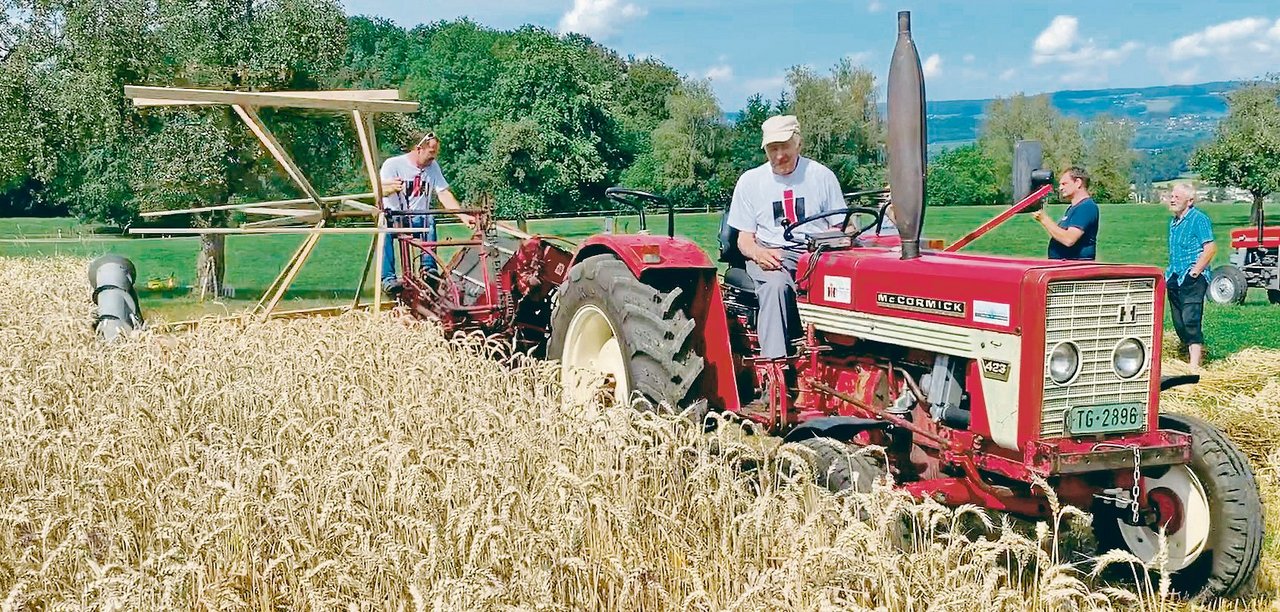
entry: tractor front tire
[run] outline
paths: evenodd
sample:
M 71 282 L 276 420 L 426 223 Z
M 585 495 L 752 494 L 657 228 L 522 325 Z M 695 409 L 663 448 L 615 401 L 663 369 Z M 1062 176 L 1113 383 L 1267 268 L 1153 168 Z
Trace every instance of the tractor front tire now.
M 1274 289 L 1268 289 L 1268 294 L 1269 302 L 1274 305 L 1280 305 L 1280 290 Z
M 1263 541 L 1263 512 L 1259 489 L 1246 457 L 1221 431 L 1203 420 L 1179 414 L 1160 414 L 1159 427 L 1190 434 L 1192 438 L 1192 460 L 1186 466 L 1172 466 L 1155 478 L 1147 477 L 1149 499 L 1163 487 L 1166 497 L 1180 500 L 1179 529 L 1167 535 L 1173 589 L 1197 600 L 1211 600 L 1236 594 L 1250 582 L 1259 564 Z M 1154 556 L 1159 546 L 1157 533 L 1153 529 L 1127 525 L 1119 519 L 1107 520 L 1101 518 L 1094 531 L 1102 549 L 1123 548 L 1141 558 Z
M 695 322 L 688 317 L 688 297 L 678 287 L 664 292 L 637 279 L 623 262 L 608 253 L 589 257 L 571 267 L 569 276 L 560 288 L 551 316 L 551 330 L 547 357 L 561 362 L 562 381 L 567 393 L 579 401 L 584 400 L 581 377 L 588 373 L 604 374 L 612 379 L 614 403 L 631 406 L 636 392 L 655 407 L 664 403 L 676 412 L 697 398 L 692 397 L 705 362 L 693 347 Z
M 873 482 L 883 477 L 887 471 L 874 456 L 865 453 L 857 454 L 857 448 L 831 438 L 813 437 L 797 442 L 814 453 L 812 464 L 815 482 L 833 492 L 838 492 L 850 489 L 860 493 L 871 492 Z
M 1247 295 L 1248 285 L 1246 275 L 1237 266 L 1226 264 L 1212 270 L 1208 291 L 1208 297 L 1214 302 L 1220 304 L 1244 304 Z

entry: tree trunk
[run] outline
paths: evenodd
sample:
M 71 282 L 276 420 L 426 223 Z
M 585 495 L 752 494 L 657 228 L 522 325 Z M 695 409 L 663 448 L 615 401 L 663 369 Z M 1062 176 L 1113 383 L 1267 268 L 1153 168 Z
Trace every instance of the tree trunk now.
M 1251 226 L 1257 226 L 1261 224 L 1263 211 L 1263 202 L 1264 194 L 1257 193 L 1253 193 L 1253 202 L 1249 222 Z
M 197 280 L 194 290 L 199 294 L 201 301 L 211 296 L 215 299 L 223 296 L 225 292 L 223 281 L 225 270 L 225 235 L 201 234 L 201 247 L 197 257 Z

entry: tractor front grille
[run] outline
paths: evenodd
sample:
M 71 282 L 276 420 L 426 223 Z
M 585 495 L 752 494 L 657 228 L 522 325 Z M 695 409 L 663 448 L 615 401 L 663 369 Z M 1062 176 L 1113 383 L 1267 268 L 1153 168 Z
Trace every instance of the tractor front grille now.
M 1150 278 L 1066 281 L 1051 282 L 1048 287 L 1046 315 L 1046 335 L 1043 378 L 1044 394 L 1041 423 L 1041 437 L 1060 437 L 1065 435 L 1065 417 L 1070 407 L 1138 402 L 1150 408 L 1150 357 L 1153 341 L 1155 302 L 1155 280 Z M 1054 347 L 1063 340 L 1075 343 L 1081 355 L 1080 371 L 1076 379 L 1066 385 L 1058 385 L 1050 378 L 1048 369 L 1049 357 Z M 1132 379 L 1122 379 L 1113 370 L 1112 351 L 1120 341 L 1130 337 L 1138 339 L 1146 348 L 1147 362 L 1142 371 Z

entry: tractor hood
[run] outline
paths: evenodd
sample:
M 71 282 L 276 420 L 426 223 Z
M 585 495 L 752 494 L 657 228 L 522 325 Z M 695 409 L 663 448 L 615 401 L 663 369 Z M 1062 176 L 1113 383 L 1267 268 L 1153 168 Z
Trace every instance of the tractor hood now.
M 896 249 L 863 248 L 820 254 L 814 262 L 810 254 L 801 259 L 798 276 L 801 302 L 863 313 L 918 320 L 1005 333 L 1020 333 L 1027 315 L 1021 306 L 1036 296 L 1043 301 L 1044 284 L 1051 280 L 1070 279 L 1161 278 L 1163 270 L 1149 266 L 1023 258 L 1011 258 L 957 253 L 925 252 L 917 259 L 903 260 Z

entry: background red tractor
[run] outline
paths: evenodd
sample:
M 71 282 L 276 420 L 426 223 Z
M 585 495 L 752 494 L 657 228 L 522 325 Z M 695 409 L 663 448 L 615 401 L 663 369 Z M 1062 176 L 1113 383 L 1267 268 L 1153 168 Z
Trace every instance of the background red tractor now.
M 1208 297 L 1218 304 L 1241 304 L 1245 302 L 1249 287 L 1265 289 L 1271 304 L 1280 304 L 1280 227 L 1265 227 L 1261 212 L 1257 227 L 1232 229 L 1231 234 L 1231 245 L 1230 263 L 1212 269 Z
M 915 496 L 954 506 L 968 504 L 1036 519 L 1052 518 L 1045 482 L 1060 501 L 1094 512 L 1094 530 L 1103 549 L 1122 548 L 1147 561 L 1156 559 L 1163 530 L 1175 587 L 1190 595 L 1231 595 L 1251 580 L 1259 562 L 1263 537 L 1261 498 L 1246 458 L 1224 434 L 1200 419 L 1160 411 L 1160 391 L 1198 377 L 1162 378 L 1160 356 L 1165 285 L 1162 269 L 1149 266 L 987 256 L 921 248 L 924 163 L 923 80 L 906 13 L 900 13 L 898 40 L 889 74 L 889 165 L 898 237 L 878 235 L 885 206 L 860 206 L 861 193 L 843 214 L 843 229 L 794 240 L 790 248 L 800 252 L 796 309 L 804 327 L 793 356 L 779 361 L 758 359 L 755 290 L 729 227 L 721 233 L 723 273 L 695 242 L 676 236 L 669 206 L 667 234 L 595 235 L 571 251 L 554 241 L 482 222 L 476 236 L 431 282 L 408 281 L 401 299 L 417 312 L 441 320 L 449 330 L 477 328 L 560 362 L 567 391 L 604 377 L 616 402 L 730 413 L 768 433 L 813 449 L 817 480 L 832 489 L 863 488 L 882 474 Z M 1032 193 L 1032 182 L 1052 183 L 1051 174 L 1041 171 L 1038 147 L 1018 147 L 1016 194 Z M 639 205 L 662 200 L 651 194 L 614 188 L 609 197 Z M 434 246 L 401 235 L 402 263 L 416 261 L 416 250 Z M 886 448 L 884 455 L 852 454 L 868 444 Z M 788 226 L 787 236 L 816 217 Z

